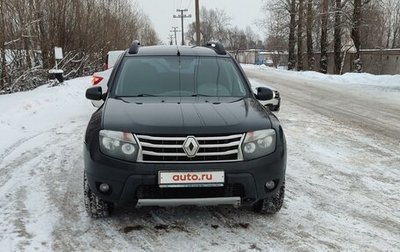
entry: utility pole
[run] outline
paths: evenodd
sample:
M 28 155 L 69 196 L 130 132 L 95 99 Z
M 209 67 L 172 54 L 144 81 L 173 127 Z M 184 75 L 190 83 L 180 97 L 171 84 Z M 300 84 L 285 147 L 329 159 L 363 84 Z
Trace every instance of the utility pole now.
M 196 24 L 196 40 L 197 46 L 200 46 L 200 22 L 199 5 L 199 0 L 195 0 L 195 8 Z
M 169 42 L 170 40 L 170 45 L 173 45 L 173 37 L 174 37 L 172 34 L 168 36 Z M 176 35 L 175 33 L 175 37 L 176 39 Z
M 174 18 L 179 18 L 181 19 L 181 23 L 182 39 L 182 45 L 185 45 L 184 34 L 184 18 L 191 18 L 192 16 L 191 14 L 187 15 L 183 13 L 188 11 L 188 9 L 177 9 L 177 12 L 180 12 L 180 15 L 173 15 Z
M 175 41 L 175 45 L 177 45 L 177 32 L 180 32 L 180 30 L 178 30 L 178 27 L 172 27 L 172 29 L 174 29 L 169 31 L 174 33 Z

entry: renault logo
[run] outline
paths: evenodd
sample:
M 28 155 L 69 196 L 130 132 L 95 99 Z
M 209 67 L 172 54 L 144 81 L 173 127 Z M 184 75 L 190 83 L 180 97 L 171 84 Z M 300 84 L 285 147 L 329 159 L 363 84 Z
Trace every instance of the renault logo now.
M 200 147 L 200 146 L 195 137 L 193 136 L 188 136 L 185 141 L 183 145 L 183 148 L 186 154 L 189 158 L 195 157 Z

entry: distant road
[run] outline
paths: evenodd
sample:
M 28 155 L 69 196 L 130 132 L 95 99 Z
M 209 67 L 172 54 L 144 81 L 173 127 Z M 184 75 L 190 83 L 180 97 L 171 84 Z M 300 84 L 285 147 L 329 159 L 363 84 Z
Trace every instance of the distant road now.
M 278 89 L 281 94 L 283 106 L 286 100 L 291 102 L 320 114 L 327 116 L 350 126 L 355 126 L 364 130 L 368 130 L 374 134 L 385 136 L 399 143 L 400 139 L 400 96 L 397 104 L 389 101 L 370 96 L 363 96 L 354 90 L 336 86 L 321 85 L 318 81 L 312 81 L 305 79 L 296 79 L 289 75 L 285 75 L 279 72 L 269 71 L 261 71 L 246 68 L 246 72 L 249 78 L 257 80 L 273 86 Z

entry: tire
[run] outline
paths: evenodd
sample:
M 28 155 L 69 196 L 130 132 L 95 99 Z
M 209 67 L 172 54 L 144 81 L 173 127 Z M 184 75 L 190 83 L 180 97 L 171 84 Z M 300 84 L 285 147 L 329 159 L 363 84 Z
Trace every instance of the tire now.
M 279 212 L 282 207 L 284 199 L 285 189 L 285 183 L 284 181 L 282 185 L 276 194 L 270 198 L 263 199 L 259 201 L 253 206 L 253 210 L 258 213 L 271 215 L 276 213 Z
M 90 217 L 95 218 L 102 218 L 109 217 L 111 213 L 113 208 L 113 204 L 105 201 L 101 199 L 92 192 L 89 186 L 89 184 L 87 180 L 86 174 L 84 174 L 84 202 L 86 211 Z

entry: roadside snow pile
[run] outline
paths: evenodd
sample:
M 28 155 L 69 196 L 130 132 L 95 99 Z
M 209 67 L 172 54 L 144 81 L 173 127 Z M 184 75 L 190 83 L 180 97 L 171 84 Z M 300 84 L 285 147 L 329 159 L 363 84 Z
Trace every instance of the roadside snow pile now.
M 2 134 L 0 149 L 0 154 L 9 148 L 12 143 L 17 139 L 32 136 L 36 134 L 50 130 L 50 129 L 70 123 L 71 118 L 88 117 L 93 110 L 89 101 L 84 98 L 85 91 L 90 82 L 90 77 L 85 77 L 76 79 L 59 86 L 50 88 L 46 85 L 41 86 L 31 91 L 23 92 L 0 96 L 0 107 L 2 112 L 0 115 L 0 130 Z
M 400 74 L 396 75 L 375 75 L 367 73 L 346 73 L 342 75 L 337 75 L 323 74 L 318 72 L 312 71 L 291 71 L 269 67 L 262 65 L 259 66 L 255 65 L 247 65 L 242 65 L 244 69 L 252 69 L 262 71 L 267 71 L 272 72 L 275 74 L 281 75 L 286 77 L 290 76 L 306 80 L 320 80 L 322 84 L 328 84 L 332 83 L 346 85 L 365 85 L 379 87 L 391 87 L 395 88 L 400 92 Z

